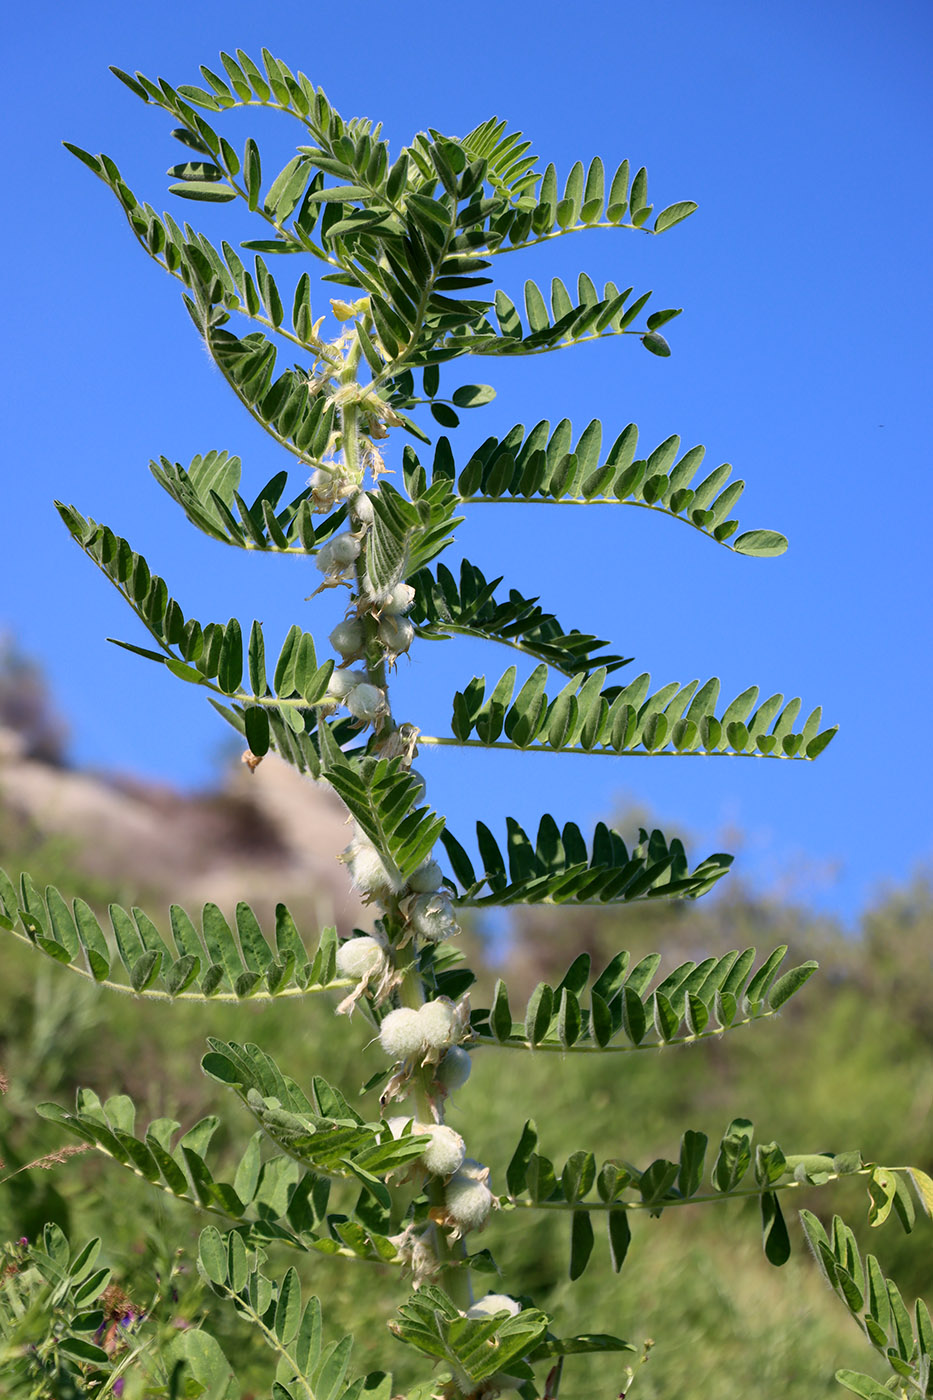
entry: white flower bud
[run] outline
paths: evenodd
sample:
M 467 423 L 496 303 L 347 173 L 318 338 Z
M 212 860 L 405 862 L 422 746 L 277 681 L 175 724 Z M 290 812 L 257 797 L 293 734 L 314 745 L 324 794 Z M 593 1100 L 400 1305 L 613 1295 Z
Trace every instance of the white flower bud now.
M 440 865 L 435 861 L 429 858 L 409 876 L 409 888 L 418 893 L 431 893 L 438 890 L 442 882 L 443 874 Z
M 403 582 L 396 585 L 381 604 L 381 610 L 384 614 L 397 615 L 407 613 L 413 604 L 416 596 L 415 590 L 412 585 Z
M 363 978 L 382 969 L 386 962 L 385 952 L 379 941 L 368 934 L 351 938 L 339 946 L 336 956 L 336 966 L 341 977 Z
M 472 1064 L 471 1058 L 468 1052 L 458 1046 L 452 1046 L 437 1066 L 435 1072 L 435 1080 L 449 1093 L 454 1092 L 463 1086 L 468 1079 L 471 1072 Z
M 481 1229 L 486 1223 L 493 1205 L 494 1197 L 484 1179 L 476 1179 L 461 1168 L 448 1183 L 445 1192 L 445 1204 L 448 1221 L 454 1226 L 457 1235 L 462 1235 L 472 1230 Z M 483 1167 L 483 1174 L 488 1174 Z
M 421 1161 L 428 1172 L 437 1176 L 448 1176 L 457 1171 L 464 1161 L 465 1153 L 465 1144 L 461 1135 L 446 1125 L 440 1124 L 424 1125 L 416 1124 L 414 1129 L 416 1133 L 426 1132 L 432 1140 L 421 1156 Z
M 315 558 L 316 567 L 323 574 L 336 578 L 343 576 L 351 569 L 360 552 L 360 541 L 347 531 L 334 536 L 321 547 Z
M 508 1295 L 493 1293 L 489 1293 L 473 1304 L 466 1312 L 466 1318 L 487 1318 L 503 1312 L 507 1313 L 511 1316 L 517 1316 L 522 1310 L 521 1305 L 514 1299 Z
M 446 1050 L 458 1039 L 459 1029 L 457 1013 L 453 1003 L 446 998 L 439 998 L 421 1005 L 417 1013 L 419 1026 L 423 1044 L 428 1051 Z
M 367 682 L 367 673 L 361 670 L 350 670 L 337 667 L 333 672 L 327 686 L 327 695 L 337 700 L 342 700 L 356 687 Z
M 406 618 L 392 614 L 386 613 L 380 619 L 378 630 L 379 639 L 393 660 L 409 650 L 414 637 L 414 627 Z
M 427 941 L 438 942 L 457 935 L 460 930 L 454 916 L 453 906 L 449 897 L 446 893 L 433 892 L 419 895 L 412 903 L 408 915 L 409 922 L 416 934 Z
M 411 1057 L 422 1050 L 423 1038 L 419 1012 L 413 1008 L 404 1007 L 389 1012 L 380 1025 L 379 1039 L 382 1048 L 392 1059 L 399 1060 Z
M 364 648 L 364 630 L 361 620 L 357 617 L 352 617 L 339 622 L 329 635 L 329 640 L 335 651 L 339 652 L 344 660 L 354 659 L 360 655 Z
M 365 682 L 358 685 L 345 696 L 344 703 L 352 715 L 365 723 L 373 723 L 381 716 L 387 713 L 387 704 L 384 692 L 376 686 Z

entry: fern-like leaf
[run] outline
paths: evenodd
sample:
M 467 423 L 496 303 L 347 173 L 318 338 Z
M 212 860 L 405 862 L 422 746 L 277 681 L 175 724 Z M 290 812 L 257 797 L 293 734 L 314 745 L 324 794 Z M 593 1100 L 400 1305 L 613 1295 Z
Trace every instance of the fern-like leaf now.
M 800 701 L 795 698 L 786 704 L 780 693 L 759 702 L 758 687 L 747 687 L 716 716 L 720 684 L 716 677 L 706 682 L 672 683 L 649 695 L 651 675 L 643 673 L 625 686 L 604 687 L 606 668 L 574 675 L 553 699 L 544 692 L 549 670 L 542 663 L 515 694 L 517 668 L 509 667 L 487 696 L 485 678 L 477 677 L 454 696 L 451 739 L 420 735 L 419 743 L 609 754 L 633 754 L 761 756 L 814 760 L 834 737 L 837 727 L 821 730 L 822 710 L 818 706 L 797 731 Z
M 752 947 L 696 962 L 685 961 L 653 986 L 661 957 L 651 953 L 632 966 L 628 951 L 620 951 L 592 981 L 589 954 L 579 954 L 556 987 L 542 982 L 535 988 L 520 1018 L 515 1018 L 505 981 L 498 981 L 491 1006 L 472 1012 L 472 1029 L 478 1043 L 566 1053 L 630 1052 L 716 1039 L 728 1031 L 775 1014 L 803 986 L 818 966 L 812 960 L 777 976 L 788 949 L 781 945 L 755 968 L 756 951 Z
M 517 822 L 507 817 L 507 859 L 484 823 L 476 824 L 482 872 L 479 877 L 462 846 L 446 830 L 441 837 L 461 886 L 456 903 L 466 906 L 548 903 L 600 905 L 644 899 L 697 897 L 706 893 L 728 870 L 733 857 L 719 853 L 709 856 L 691 873 L 682 843 L 677 838 L 668 843 L 660 831 L 640 831 L 638 843 L 629 851 L 619 833 L 599 822 L 589 849 L 578 827 L 570 821 L 561 829 L 550 815 L 542 817 L 534 843 Z

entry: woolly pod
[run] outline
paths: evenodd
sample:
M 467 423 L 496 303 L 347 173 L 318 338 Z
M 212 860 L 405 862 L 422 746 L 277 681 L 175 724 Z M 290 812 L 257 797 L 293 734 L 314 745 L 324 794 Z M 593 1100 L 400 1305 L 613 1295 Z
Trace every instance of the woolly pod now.
M 436 1123 L 423 1124 L 413 1118 L 399 1115 L 388 1118 L 385 1122 L 395 1140 L 400 1139 L 410 1127 L 411 1136 L 429 1138 L 420 1156 L 413 1165 L 419 1165 L 431 1175 L 448 1177 L 457 1171 L 465 1160 L 465 1144 L 461 1135 L 447 1125 Z
M 413 1057 L 421 1052 L 424 1043 L 418 1009 L 404 1007 L 390 1011 L 382 1021 L 379 1032 L 379 1040 L 383 1049 L 389 1057 L 395 1060 L 403 1060 Z
M 360 525 L 367 526 L 371 524 L 374 518 L 374 508 L 368 493 L 360 491 L 353 499 L 350 506 L 351 514 Z
M 416 591 L 412 585 L 403 582 L 396 585 L 384 598 L 380 605 L 380 610 L 383 614 L 397 616 L 408 612 L 415 601 Z
M 465 1159 L 465 1144 L 462 1136 L 453 1129 L 443 1124 L 420 1125 L 416 1123 L 413 1130 L 416 1133 L 426 1133 L 430 1138 L 430 1142 L 421 1155 L 420 1160 L 426 1170 L 432 1175 L 446 1177 L 450 1176 L 460 1168 Z
M 400 893 L 404 885 L 401 876 L 395 867 L 386 863 L 376 849 L 361 832 L 357 831 L 354 839 L 341 855 L 341 859 L 346 863 L 353 883 L 366 897 L 384 900 Z
M 419 895 L 409 903 L 407 917 L 414 933 L 425 941 L 436 943 L 457 935 L 461 930 L 456 921 L 452 903 L 446 892 L 435 892 Z
M 383 690 L 367 682 L 359 684 L 345 696 L 344 703 L 352 716 L 365 724 L 377 724 L 388 712 L 388 704 Z
M 345 662 L 354 660 L 362 656 L 365 646 L 365 638 L 362 620 L 357 616 L 343 619 L 329 634 L 329 640 L 334 650 L 338 652 Z
M 367 572 L 364 576 L 362 601 L 364 606 L 378 615 L 389 614 L 397 616 L 408 611 L 415 600 L 415 590 L 412 585 L 401 582 L 388 589 L 377 587 Z
M 389 665 L 393 664 L 399 656 L 408 652 L 414 637 L 414 628 L 406 618 L 386 613 L 381 617 L 378 627 L 378 635 L 380 643 L 384 647 Z
M 419 1064 L 437 1063 L 462 1037 L 467 1026 L 469 1013 L 465 999 L 456 1005 L 446 997 L 439 997 L 416 1008 L 403 1007 L 389 1012 L 381 1022 L 379 1038 L 384 1051 L 396 1060 L 411 1060 Z
M 461 1027 L 457 1007 L 447 998 L 441 997 L 425 1003 L 418 1010 L 419 1025 L 426 1057 L 436 1062 L 460 1037 Z
M 486 1318 L 495 1316 L 501 1313 L 506 1313 L 510 1316 L 517 1316 L 522 1310 L 521 1305 L 513 1298 L 507 1295 L 495 1293 L 489 1293 L 481 1299 L 472 1304 L 465 1313 L 466 1318 Z
M 466 1083 L 471 1073 L 472 1063 L 469 1053 L 459 1046 L 455 1045 L 450 1047 L 436 1066 L 434 1081 L 443 1096 L 456 1091 Z
M 447 1184 L 445 1191 L 445 1202 L 441 1222 L 451 1227 L 453 1238 L 459 1238 L 471 1231 L 483 1229 L 496 1202 L 488 1185 L 489 1169 L 473 1159 L 465 1159 L 464 1163 Z
M 350 670 L 342 668 L 337 668 L 332 673 L 327 688 L 327 695 L 338 701 L 343 701 L 350 692 L 361 684 L 367 683 L 367 672 L 360 670 Z
M 409 878 L 408 885 L 413 892 L 421 894 L 431 894 L 440 888 L 443 878 L 443 873 L 439 864 L 434 859 L 429 859 L 416 869 Z
M 338 946 L 336 957 L 337 972 L 341 977 L 357 979 L 357 985 L 336 1007 L 337 1014 L 350 1016 L 360 999 L 368 992 L 376 1005 L 383 1002 L 400 980 L 400 973 L 394 968 L 381 926 L 377 921 L 377 932 L 373 935 L 358 933 Z
M 323 574 L 336 581 L 343 579 L 350 573 L 360 553 L 360 541 L 348 531 L 334 536 L 323 544 L 315 557 L 316 568 Z
M 336 955 L 337 972 L 343 977 L 349 977 L 370 979 L 376 974 L 381 974 L 386 967 L 387 957 L 385 949 L 377 939 L 369 935 L 362 935 L 348 939 L 338 947 Z

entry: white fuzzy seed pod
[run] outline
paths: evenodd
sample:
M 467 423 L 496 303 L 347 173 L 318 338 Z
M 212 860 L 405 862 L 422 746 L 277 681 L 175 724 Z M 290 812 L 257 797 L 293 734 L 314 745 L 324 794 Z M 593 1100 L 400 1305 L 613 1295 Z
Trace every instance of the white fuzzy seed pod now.
M 458 1046 L 452 1046 L 437 1066 L 435 1073 L 435 1079 L 449 1093 L 455 1092 L 466 1083 L 471 1073 L 472 1063 L 469 1053 Z
M 374 518 L 374 509 L 370 497 L 365 492 L 361 492 L 353 498 L 351 505 L 351 511 L 356 520 L 365 525 L 371 524 Z
M 362 893 L 383 899 L 391 895 L 398 894 L 404 886 L 401 877 L 393 868 L 387 867 L 377 850 L 366 840 L 358 838 L 345 850 L 344 855 L 353 883 Z
M 384 692 L 376 686 L 365 682 L 358 685 L 345 696 L 344 703 L 352 715 L 365 723 L 373 723 L 388 710 Z
M 415 601 L 415 590 L 413 586 L 403 582 L 396 585 L 388 595 L 381 605 L 381 610 L 384 614 L 397 615 L 407 613 Z
M 432 1140 L 421 1156 L 421 1162 L 429 1173 L 438 1176 L 448 1176 L 457 1171 L 464 1161 L 465 1153 L 464 1141 L 460 1134 L 444 1124 L 434 1124 L 427 1126 L 416 1124 L 414 1132 L 427 1132 Z
M 446 893 L 433 892 L 420 895 L 414 900 L 408 914 L 409 921 L 416 934 L 424 940 L 436 943 L 457 935 L 460 930 L 454 916 L 453 906 L 449 897 Z
M 381 1023 L 379 1035 L 380 1044 L 387 1055 L 396 1060 L 406 1059 L 421 1051 L 423 1043 L 423 1038 L 419 1012 L 412 1008 L 405 1007 L 390 1011 Z
M 338 947 L 336 958 L 336 966 L 341 977 L 363 978 L 368 975 L 382 970 L 386 963 L 385 951 L 376 939 L 367 934 L 349 939 Z
M 323 574 L 335 577 L 343 575 L 350 569 L 360 553 L 360 541 L 347 531 L 330 538 L 318 552 L 315 558 L 316 567 Z
M 505 1312 L 512 1316 L 516 1316 L 522 1311 L 521 1306 L 517 1301 L 508 1295 L 493 1293 L 489 1293 L 473 1304 L 467 1311 L 465 1315 L 469 1318 L 484 1318 L 494 1316 L 499 1313 Z
M 445 1203 L 448 1218 L 460 1235 L 473 1230 L 481 1229 L 486 1223 L 493 1205 L 493 1196 L 484 1180 L 475 1180 L 461 1170 L 452 1177 L 445 1190 Z
M 367 682 L 366 672 L 359 670 L 350 670 L 337 667 L 332 673 L 327 688 L 327 695 L 337 700 L 343 700 L 353 690 L 360 685 Z
M 443 879 L 443 874 L 440 866 L 435 860 L 429 859 L 416 869 L 410 877 L 408 883 L 411 890 L 417 893 L 433 893 L 439 889 Z
M 487 1182 L 489 1175 L 489 1168 L 476 1159 L 466 1158 L 458 1172 L 458 1176 L 477 1182 Z
M 454 1042 L 458 1033 L 456 1008 L 447 998 L 439 998 L 422 1005 L 417 1011 L 418 1022 L 423 1044 L 428 1051 L 447 1050 Z
M 414 627 L 406 618 L 392 614 L 386 613 L 380 619 L 378 630 L 379 640 L 393 658 L 408 652 L 414 637 Z
M 329 639 L 332 646 L 341 656 L 345 660 L 354 659 L 362 653 L 364 646 L 364 630 L 361 620 L 357 617 L 352 617 L 339 622 L 329 635 Z

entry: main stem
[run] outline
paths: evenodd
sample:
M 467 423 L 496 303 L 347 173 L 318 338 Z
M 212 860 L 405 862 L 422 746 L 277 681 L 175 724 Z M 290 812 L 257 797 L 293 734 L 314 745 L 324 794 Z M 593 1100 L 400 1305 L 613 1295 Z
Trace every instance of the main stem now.
M 445 1227 L 433 1222 L 429 1228 L 432 1245 L 440 1268 L 436 1280 L 458 1306 L 466 1310 L 473 1300 L 469 1270 L 461 1264 L 466 1256 L 466 1247 L 462 1238 L 452 1242 Z M 347 475 L 360 479 L 360 403 L 351 400 L 341 406 L 341 444 Z M 413 1076 L 411 1083 L 416 1120 L 424 1123 L 443 1122 L 443 1099 L 430 1094 L 430 1086 L 434 1076 L 434 1065 L 420 1067 Z M 384 652 L 378 641 L 377 622 L 370 614 L 363 618 L 366 645 L 365 654 L 366 671 L 370 682 L 388 694 L 388 680 Z M 403 968 L 399 994 L 401 1005 L 416 1008 L 425 1002 L 424 986 L 413 947 L 409 944 L 410 962 Z M 361 357 L 361 346 L 358 337 L 348 352 L 340 378 L 341 385 L 349 386 L 357 381 L 357 371 Z M 430 1175 L 426 1185 L 426 1193 L 431 1207 L 443 1208 L 445 1195 L 443 1179 Z M 356 567 L 358 590 L 363 592 L 365 563 L 362 553 Z M 392 934 L 393 910 L 385 910 L 387 933 Z M 391 718 L 387 722 L 394 728 Z

